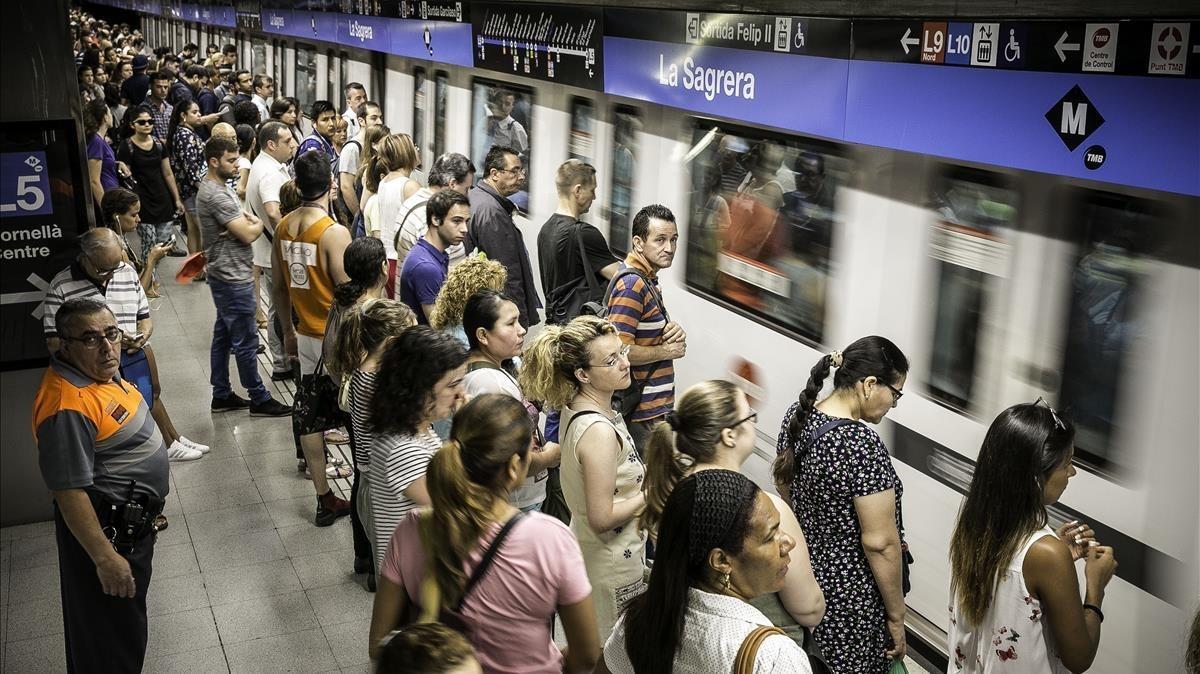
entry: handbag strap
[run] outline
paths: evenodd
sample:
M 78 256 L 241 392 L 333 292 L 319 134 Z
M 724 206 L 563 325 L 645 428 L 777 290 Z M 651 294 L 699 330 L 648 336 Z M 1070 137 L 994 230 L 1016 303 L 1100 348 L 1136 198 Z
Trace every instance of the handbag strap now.
M 647 288 L 661 310 L 665 322 L 670 322 L 669 314 L 658 290 L 652 280 L 648 277 L 640 270 L 634 267 L 628 265 L 614 274 L 608 285 L 604 298 L 604 307 L 608 306 L 618 280 L 630 274 L 636 275 L 643 280 Z
M 786 635 L 785 631 L 776 626 L 759 626 L 752 631 L 743 641 L 737 653 L 733 669 L 733 674 L 753 674 L 756 657 L 763 641 L 773 635 Z
M 593 271 L 589 268 L 587 255 L 583 239 L 583 230 L 586 224 L 581 221 L 577 221 L 577 226 L 575 232 L 575 238 L 580 258 L 580 262 L 584 277 L 588 290 L 588 298 L 594 297 L 596 288 L 595 275 Z
M 466 582 L 459 600 L 454 610 L 459 613 L 473 587 L 482 579 L 489 569 L 497 553 L 505 539 L 519 521 L 525 517 L 525 512 L 518 511 L 506 522 L 489 546 L 480 562 L 475 568 Z

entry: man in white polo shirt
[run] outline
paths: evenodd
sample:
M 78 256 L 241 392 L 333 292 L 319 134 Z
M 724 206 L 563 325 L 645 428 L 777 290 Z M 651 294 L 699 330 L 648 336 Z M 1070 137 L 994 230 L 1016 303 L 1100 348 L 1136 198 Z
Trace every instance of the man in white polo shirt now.
M 295 139 L 287 125 L 277 121 L 268 121 L 259 127 L 257 140 L 259 153 L 252 165 L 248 179 L 245 200 L 247 207 L 263 222 L 263 235 L 253 242 L 253 263 L 258 269 L 259 282 L 265 285 L 265 299 L 260 295 L 259 302 L 268 301 L 268 342 L 273 364 L 271 380 L 280 381 L 291 377 L 291 365 L 284 351 L 282 339 L 276 327 L 276 311 L 270 299 L 273 295 L 271 268 L 272 251 L 275 229 L 282 217 L 280 206 L 280 187 L 291 178 L 286 164 L 294 157 L 297 147 Z

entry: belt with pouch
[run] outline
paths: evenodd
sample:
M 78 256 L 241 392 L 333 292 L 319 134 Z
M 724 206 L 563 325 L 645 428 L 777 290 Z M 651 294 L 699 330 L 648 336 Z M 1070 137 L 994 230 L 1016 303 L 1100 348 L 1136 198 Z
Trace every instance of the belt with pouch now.
M 87 491 L 104 534 L 116 545 L 117 533 L 124 541 L 140 541 L 154 532 L 154 522 L 156 517 L 161 514 L 165 506 L 165 500 L 145 493 L 135 493 L 125 502 L 118 502 L 106 496 L 92 491 Z M 141 507 L 140 517 L 133 521 L 127 521 L 129 516 L 135 509 L 129 508 L 130 503 Z

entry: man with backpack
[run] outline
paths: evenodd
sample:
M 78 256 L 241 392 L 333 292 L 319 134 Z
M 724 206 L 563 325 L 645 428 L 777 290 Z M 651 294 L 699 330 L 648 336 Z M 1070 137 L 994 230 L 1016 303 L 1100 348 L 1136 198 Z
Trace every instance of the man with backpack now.
M 591 208 L 597 187 L 595 167 L 576 159 L 571 159 L 561 164 L 556 173 L 556 186 L 559 199 L 558 209 L 542 226 L 537 240 L 542 288 L 547 297 L 546 318 L 548 324 L 564 324 L 580 314 L 585 302 L 603 302 L 605 286 L 620 267 L 603 236 L 597 228 L 578 219 Z
M 383 125 L 382 109 L 377 102 L 367 101 L 358 107 L 356 114 L 360 131 L 344 144 L 338 158 L 338 173 L 339 197 L 352 219 L 359 214 L 360 209 L 359 196 L 355 189 L 355 184 L 360 165 L 360 158 L 368 127 Z
M 630 346 L 629 361 L 632 368 L 630 387 L 623 394 L 620 406 L 635 445 L 640 455 L 654 426 L 661 421 L 674 406 L 674 375 L 673 362 L 686 354 L 686 334 L 678 324 L 671 321 L 659 289 L 658 273 L 672 265 L 678 242 L 678 230 L 673 213 L 663 205 L 655 204 L 641 209 L 632 221 L 632 249 L 610 283 L 607 299 L 608 317 L 617 329 L 622 342 Z

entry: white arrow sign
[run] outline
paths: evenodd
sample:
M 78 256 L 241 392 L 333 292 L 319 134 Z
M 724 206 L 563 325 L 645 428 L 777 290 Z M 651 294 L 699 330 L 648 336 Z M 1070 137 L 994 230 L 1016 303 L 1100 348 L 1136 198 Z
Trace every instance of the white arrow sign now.
M 1065 30 L 1063 33 L 1055 44 L 1054 48 L 1061 62 L 1065 63 L 1066 59 L 1066 51 L 1080 51 L 1080 43 L 1067 43 L 1068 34 Z
M 38 290 L 26 292 L 6 293 L 0 295 L 0 305 L 36 302 L 39 302 L 31 314 L 36 318 L 40 319 L 44 312 L 44 299 L 50 284 L 35 274 L 30 274 L 26 280 Z
M 906 55 L 910 53 L 910 45 L 916 47 L 919 43 L 919 39 L 911 36 L 911 28 L 907 28 L 905 34 L 900 40 L 902 46 Z

